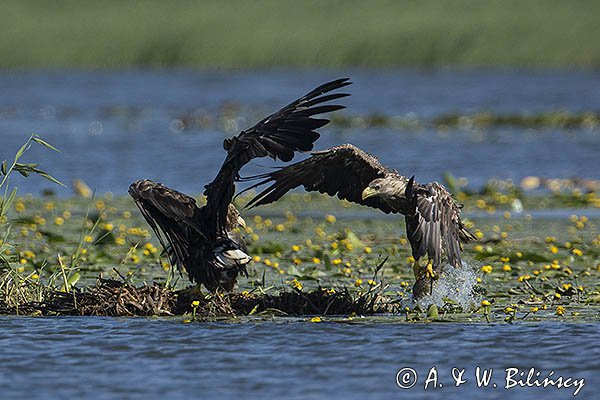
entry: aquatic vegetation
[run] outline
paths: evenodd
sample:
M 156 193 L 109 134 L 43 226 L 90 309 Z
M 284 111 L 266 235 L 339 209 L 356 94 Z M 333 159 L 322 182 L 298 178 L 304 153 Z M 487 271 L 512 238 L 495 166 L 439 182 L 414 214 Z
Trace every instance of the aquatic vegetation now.
M 198 317 L 245 315 L 257 316 L 267 309 L 278 315 L 332 315 L 370 314 L 368 305 L 377 296 L 375 311 L 398 315 L 404 320 L 502 321 L 541 320 L 557 318 L 583 320 L 594 317 L 600 308 L 600 234 L 597 229 L 598 219 L 581 213 L 549 220 L 512 213 L 509 219 L 502 212 L 471 217 L 472 230 L 479 233 L 480 241 L 466 246 L 463 269 L 448 272 L 450 286 L 436 290 L 437 317 L 429 316 L 412 302 L 413 262 L 406 237 L 398 236 L 402 223 L 328 197 L 292 193 L 269 210 L 269 214 L 245 213 L 247 227 L 245 233 L 254 262 L 249 268 L 250 278 L 241 280 L 233 298 L 214 296 L 210 299 L 199 293 L 184 295 L 186 283 L 161 255 L 159 243 L 149 233 L 131 200 L 125 197 L 100 196 L 95 199 L 15 197 L 7 216 L 12 228 L 12 243 L 1 242 L 2 256 L 10 260 L 10 268 L 4 267 L 0 279 L 0 313 L 59 313 L 117 315 L 168 315 L 165 311 L 192 314 L 192 301 L 200 301 L 196 312 Z M 112 299 L 125 284 L 130 294 L 119 300 L 134 299 L 139 306 L 112 301 L 106 311 L 94 307 L 93 299 Z M 469 210 L 479 209 L 472 206 L 489 195 L 470 194 Z M 77 295 L 88 308 L 83 311 L 71 308 Z M 252 194 L 238 198 L 240 208 Z M 72 271 L 70 255 L 78 254 Z M 0 227 L 1 238 L 7 234 L 5 224 Z M 99 275 L 109 283 L 97 285 Z M 69 298 L 71 306 L 57 306 Z M 558 305 L 565 308 L 561 315 L 556 314 Z M 71 283 L 66 290 L 64 274 Z M 62 268 L 56 254 L 62 254 Z M 57 216 L 63 219 L 59 225 L 55 223 Z M 79 280 L 70 279 L 76 271 Z
M 404 321 L 461 321 L 517 323 L 522 320 L 556 319 L 581 321 L 596 318 L 600 308 L 600 235 L 595 200 L 584 204 L 588 207 L 550 220 L 529 215 L 529 205 L 556 205 L 553 194 L 526 194 L 510 182 L 492 181 L 482 192 L 470 192 L 458 185 L 455 189 L 470 218 L 464 222 L 477 236 L 478 242 L 466 245 L 462 268 L 447 266 L 432 295 L 417 304 L 412 299 L 413 261 L 406 237 L 398 235 L 400 221 L 350 203 L 325 196 L 291 193 L 268 209 L 268 214 L 245 211 L 247 224 L 244 232 L 253 261 L 248 279 L 242 280 L 235 294 L 203 294 L 195 288 L 185 288 L 186 282 L 166 261 L 158 243 L 128 197 L 109 194 L 92 198 L 66 198 L 18 196 L 16 190 L 8 190 L 8 177 L 12 171 L 37 174 L 54 180 L 33 164 L 19 164 L 19 157 L 34 143 L 51 146 L 34 136 L 22 147 L 13 163 L 3 163 L 2 171 L 4 195 L 1 202 L 0 245 L 0 314 L 57 315 L 192 315 L 192 319 L 249 317 L 262 318 L 266 315 L 309 315 L 312 321 L 349 321 L 357 316 L 379 314 L 400 316 Z M 236 199 L 241 209 L 255 194 L 249 193 Z M 513 204 L 518 199 L 525 210 L 515 211 Z M 591 190 L 584 197 L 597 200 L 597 193 Z

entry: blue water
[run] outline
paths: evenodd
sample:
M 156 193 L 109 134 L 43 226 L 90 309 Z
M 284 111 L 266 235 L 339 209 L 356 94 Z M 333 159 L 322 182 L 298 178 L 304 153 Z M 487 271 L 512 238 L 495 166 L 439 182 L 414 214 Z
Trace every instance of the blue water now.
M 342 398 L 346 399 L 435 398 L 443 399 L 459 397 L 485 399 L 508 398 L 539 399 L 571 399 L 575 389 L 517 387 L 505 390 L 505 368 L 517 368 L 522 372 L 534 367 L 544 378 L 554 369 L 554 378 L 559 376 L 585 379 L 585 384 L 576 398 L 593 399 L 600 388 L 600 351 L 598 325 L 547 323 L 537 325 L 379 324 L 308 323 L 295 321 L 247 323 L 200 323 L 184 324 L 176 319 L 46 318 L 2 317 L 0 323 L 0 398 L 5 399 L 48 399 L 52 398 L 121 399 L 262 398 Z M 402 368 L 412 368 L 419 376 L 414 388 L 403 390 L 396 385 L 396 374 Z M 476 366 L 494 371 L 488 387 L 478 388 L 474 376 Z M 453 367 L 465 369 L 466 383 L 455 388 L 451 373 Z M 425 381 L 432 367 L 436 368 L 440 387 L 424 389 Z
M 133 180 L 146 177 L 161 181 L 186 192 L 197 193 L 214 177 L 223 159 L 222 140 L 323 82 L 341 76 L 350 76 L 354 83 L 348 90 L 353 96 L 343 100 L 350 115 L 381 114 L 425 119 L 449 113 L 468 114 L 481 111 L 520 114 L 562 110 L 577 112 L 600 110 L 600 73 L 576 71 L 513 71 L 507 70 L 439 71 L 389 70 L 212 72 L 184 70 L 107 72 L 55 71 L 0 72 L 0 159 L 9 158 L 30 133 L 38 133 L 61 149 L 61 155 L 34 148 L 27 160 L 38 161 L 58 178 L 68 184 L 75 178 L 81 178 L 100 192 L 111 191 L 122 195 Z M 441 133 L 433 130 L 408 130 L 377 128 L 348 129 L 333 126 L 324 128 L 315 148 L 322 149 L 346 142 L 351 142 L 380 157 L 383 162 L 421 181 L 440 180 L 446 171 L 468 179 L 473 186 L 479 187 L 492 177 L 518 180 L 525 176 L 600 178 L 600 130 L 546 128 L 533 130 L 505 127 L 474 131 L 456 129 Z M 180 120 L 186 116 L 202 115 L 216 119 L 225 108 L 239 109 L 232 123 L 212 122 L 205 127 L 194 126 L 181 130 Z M 51 185 L 38 179 L 16 180 L 22 191 L 36 194 Z M 269 160 L 258 160 L 241 172 L 246 175 L 261 171 L 261 166 L 273 166 Z M 69 190 L 55 189 L 61 194 L 69 194 Z

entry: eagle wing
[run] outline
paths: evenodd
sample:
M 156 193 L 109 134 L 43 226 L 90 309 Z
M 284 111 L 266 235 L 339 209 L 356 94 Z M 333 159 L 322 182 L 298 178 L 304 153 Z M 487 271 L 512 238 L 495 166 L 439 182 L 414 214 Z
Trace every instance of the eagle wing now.
M 199 209 L 194 198 L 155 182 L 148 180 L 139 180 L 130 185 L 129 192 L 144 217 L 156 235 L 163 247 L 167 252 L 172 264 L 177 266 L 180 272 L 186 268 L 186 262 L 190 257 L 190 251 L 196 251 L 201 249 L 197 248 L 198 243 L 207 241 L 200 223 L 198 219 Z M 189 246 L 193 242 L 197 246 Z
M 394 172 L 381 164 L 377 158 L 350 144 L 346 144 L 323 151 L 315 152 L 307 159 L 289 166 L 279 168 L 274 172 L 253 177 L 248 179 L 264 179 L 246 190 L 270 183 L 272 184 L 251 200 L 246 207 L 250 208 L 271 203 L 278 200 L 291 189 L 302 186 L 308 191 L 315 191 L 333 196 L 355 203 L 368 206 L 389 213 L 393 211 L 384 201 L 377 197 L 372 197 L 362 200 L 362 193 L 372 180 L 383 177 Z
M 413 258 L 418 259 L 426 254 L 433 261 L 433 265 L 439 268 L 441 264 L 442 252 L 446 253 L 450 264 L 457 267 L 461 265 L 460 251 L 461 243 L 476 239 L 467 229 L 460 219 L 460 207 L 449 192 L 440 184 L 435 182 L 424 185 L 416 184 L 412 178 L 407 186 L 406 193 L 412 208 L 405 216 L 408 237 L 413 251 Z
M 346 108 L 341 105 L 322 105 L 326 102 L 348 96 L 350 94 L 342 93 L 325 94 L 351 84 L 348 78 L 344 78 L 325 83 L 271 115 L 265 118 L 252 127 L 243 131 L 238 135 L 224 141 L 224 148 L 229 152 L 219 172 L 214 180 L 206 186 L 204 194 L 208 197 L 205 212 L 205 217 L 207 221 L 207 232 L 217 232 L 223 230 L 226 220 L 227 208 L 233 197 L 235 190 L 234 182 L 238 175 L 240 169 L 252 159 L 267 156 L 284 161 L 290 161 L 296 151 L 311 151 L 314 143 L 320 136 L 316 130 L 329 123 L 329 119 L 312 118 L 313 116 Z

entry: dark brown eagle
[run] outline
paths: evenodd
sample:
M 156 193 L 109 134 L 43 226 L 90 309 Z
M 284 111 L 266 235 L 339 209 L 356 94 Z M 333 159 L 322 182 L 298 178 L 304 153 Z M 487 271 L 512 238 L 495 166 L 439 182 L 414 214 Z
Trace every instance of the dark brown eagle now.
M 328 119 L 313 118 L 313 116 L 343 109 L 342 105 L 323 104 L 323 103 L 350 95 L 345 93 L 327 93 L 351 84 L 347 78 L 325 83 L 239 134 L 223 141 L 227 155 L 215 179 L 205 187 L 206 205 L 199 208 L 194 198 L 149 180 L 141 180 L 133 183 L 129 188 L 129 192 L 146 220 L 157 236 L 168 256 L 170 263 L 177 266 L 180 272 L 186 271 L 191 282 L 203 285 L 212 292 L 218 289 L 232 290 L 240 272 L 247 274 L 245 266 L 252 260 L 247 254 L 243 238 L 236 232 L 243 222 L 235 206 L 231 203 L 235 190 L 235 185 L 240 169 L 252 159 L 266 156 L 286 162 L 293 159 L 295 152 L 312 150 L 314 142 L 321 136 L 316 130 L 330 123 Z
M 442 254 L 445 253 L 450 264 L 456 267 L 461 265 L 461 242 L 467 242 L 476 238 L 470 233 L 460 219 L 460 206 L 443 186 L 437 182 L 421 184 L 382 165 L 377 158 L 350 144 L 346 144 L 323 151 L 315 152 L 306 160 L 284 167 L 279 168 L 273 172 L 253 177 L 250 179 L 263 179 L 249 189 L 267 184 L 271 184 L 251 200 L 246 207 L 250 208 L 276 201 L 291 189 L 301 186 L 308 191 L 315 191 L 363 205 L 378 209 L 386 213 L 399 213 L 405 216 L 407 235 L 415 261 L 413 266 L 416 282 L 412 292 L 416 299 L 430 292 L 433 281 L 439 277 L 442 266 Z M 429 257 L 426 266 L 421 266 L 419 262 L 423 256 Z

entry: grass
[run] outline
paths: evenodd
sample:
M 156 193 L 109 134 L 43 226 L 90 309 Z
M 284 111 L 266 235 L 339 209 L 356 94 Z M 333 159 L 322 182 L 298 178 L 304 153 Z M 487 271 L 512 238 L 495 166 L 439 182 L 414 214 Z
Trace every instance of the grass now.
M 102 0 L 91 2 L 68 0 L 49 2 L 41 0 L 17 1 L 4 1 L 0 18 L 0 68 L 58 67 L 115 68 L 146 66 L 177 66 L 214 68 L 313 67 L 362 66 L 366 67 L 431 66 L 483 67 L 498 66 L 533 67 L 575 67 L 594 68 L 600 66 L 600 26 L 597 22 L 600 4 L 590 0 L 567 2 L 548 0 L 519 1 L 515 0 L 394 1 L 311 1 L 299 3 L 291 0 L 254 2 L 235 0 L 226 2 L 177 0 L 173 1 L 130 1 Z

